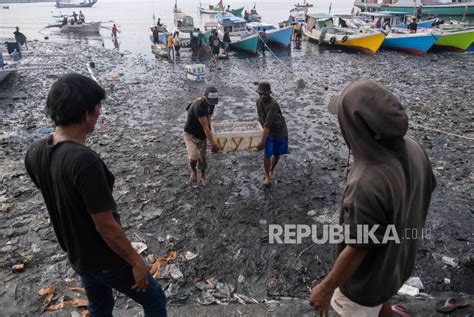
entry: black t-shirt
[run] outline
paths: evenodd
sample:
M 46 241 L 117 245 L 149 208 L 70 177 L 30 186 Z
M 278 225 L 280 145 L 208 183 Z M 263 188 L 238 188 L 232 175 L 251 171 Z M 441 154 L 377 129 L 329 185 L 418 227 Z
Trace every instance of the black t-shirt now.
M 52 136 L 33 143 L 28 149 L 25 160 L 25 165 L 29 175 L 35 184 L 41 191 L 58 241 L 62 249 L 68 253 L 68 257 L 75 271 L 79 273 L 103 271 L 121 267 L 127 263 L 110 249 L 97 231 L 94 223 L 90 214 L 109 210 L 113 210 L 114 217 L 119 223 L 119 217 L 116 211 L 116 204 L 112 195 L 114 177 L 97 154 L 86 146 L 74 142 L 68 141 L 53 144 Z
M 203 140 L 206 139 L 206 136 L 200 122 L 199 122 L 198 118 L 202 117 L 206 117 L 213 114 L 214 109 L 214 105 L 210 105 L 205 101 L 201 97 L 192 103 L 188 110 L 187 121 L 185 125 L 184 131 L 194 136 L 199 139 Z

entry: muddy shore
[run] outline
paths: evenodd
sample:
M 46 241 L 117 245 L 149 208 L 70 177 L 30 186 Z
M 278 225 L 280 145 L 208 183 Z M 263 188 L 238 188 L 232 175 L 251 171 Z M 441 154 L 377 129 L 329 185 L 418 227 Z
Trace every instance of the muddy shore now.
M 320 224 L 336 222 L 347 163 L 347 149 L 338 130 L 336 119 L 325 110 L 329 98 L 352 80 L 364 78 L 378 80 L 401 99 L 407 110 L 410 120 L 409 134 L 424 145 L 432 161 L 438 184 L 432 200 L 426 226 L 431 232 L 431 238 L 421 242 L 413 276 L 420 277 L 426 294 L 448 292 L 474 294 L 473 207 L 473 141 L 419 128 L 416 124 L 474 138 L 473 111 L 474 54 L 443 53 L 415 56 L 383 51 L 373 56 L 321 48 L 311 43 L 304 43 L 301 50 L 279 52 L 282 61 L 299 75 L 290 75 L 272 55 L 251 58 L 233 53 L 229 60 L 219 61 L 219 67 L 207 68 L 206 81 L 217 86 L 221 96 L 214 120 L 250 121 L 256 119 L 255 98 L 255 82 L 265 79 L 271 82 L 274 95 L 281 105 L 288 124 L 290 139 L 290 154 L 282 159 L 278 169 L 278 181 L 268 190 L 264 190 L 261 153 L 243 152 L 209 155 L 209 183 L 207 187 L 187 184 L 189 174 L 182 135 L 186 105 L 202 93 L 206 83 L 186 82 L 184 66 L 191 57 L 187 54 L 176 64 L 126 52 L 77 45 L 66 50 L 53 43 L 32 43 L 33 50 L 47 54 L 55 54 L 55 62 L 61 62 L 83 71 L 89 62 L 95 62 L 94 74 L 106 90 L 109 98 L 104 104 L 96 130 L 88 140 L 88 145 L 100 154 L 116 178 L 114 193 L 128 237 L 133 241 L 144 241 L 149 248 L 142 254 L 151 265 L 157 256 L 166 256 L 170 250 L 176 250 L 178 258 L 172 263 L 184 277 L 175 279 L 171 276 L 158 280 L 168 293 L 172 312 L 178 315 L 206 300 L 199 286 L 212 278 L 235 288 L 235 292 L 263 302 L 284 297 L 308 299 L 310 288 L 327 274 L 335 258 L 335 245 L 319 245 L 310 249 L 310 239 L 299 245 L 273 245 L 268 243 L 268 224 Z M 59 289 L 54 302 L 76 296 L 85 297 L 79 293 L 67 294 L 66 288 L 82 286 L 56 241 L 41 195 L 28 178 L 22 162 L 29 143 L 52 132 L 52 124 L 43 116 L 47 92 L 58 75 L 69 72 L 63 69 L 16 73 L 0 87 L 0 114 L 2 118 L 2 134 L 0 138 L 0 316 L 32 316 L 41 314 L 43 299 L 36 292 L 50 283 Z M 116 306 L 124 317 L 138 312 L 135 304 L 119 296 Z M 458 259 L 459 265 L 452 268 L 441 261 L 442 255 Z M 18 263 L 26 263 L 24 273 L 11 273 L 10 267 Z M 74 308 L 66 308 L 46 315 L 70 316 Z M 188 250 L 197 256 L 189 261 L 184 255 Z

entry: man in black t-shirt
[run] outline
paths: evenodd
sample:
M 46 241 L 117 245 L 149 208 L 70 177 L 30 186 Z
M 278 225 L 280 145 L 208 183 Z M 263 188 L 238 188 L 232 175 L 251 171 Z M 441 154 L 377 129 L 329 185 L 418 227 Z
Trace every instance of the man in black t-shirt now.
M 204 187 L 207 183 L 206 176 L 207 163 L 206 154 L 207 138 L 211 144 L 212 153 L 217 153 L 220 149 L 215 139 L 211 130 L 212 116 L 215 106 L 218 102 L 218 92 L 214 85 L 206 88 L 204 95 L 196 100 L 188 106 L 187 111 L 188 112 L 187 119 L 184 129 L 184 139 L 188 155 L 189 162 L 192 172 L 191 170 L 190 183 L 196 181 L 197 177 L 197 167 L 201 172 L 200 182 Z
M 61 76 L 53 85 L 47 98 L 46 107 L 47 114 L 53 121 L 56 127 L 53 134 L 32 144 L 28 149 L 25 160 L 26 169 L 33 182 L 41 191 L 58 241 L 61 247 L 67 254 L 72 267 L 79 275 L 86 291 L 90 316 L 112 316 L 114 301 L 112 287 L 143 305 L 145 316 L 166 316 L 166 298 L 160 286 L 151 276 L 143 260 L 131 245 L 122 228 L 112 193 L 115 178 L 96 152 L 85 146 L 86 135 L 93 131 L 101 110 L 101 101 L 105 96 L 105 91 L 92 79 L 76 74 Z

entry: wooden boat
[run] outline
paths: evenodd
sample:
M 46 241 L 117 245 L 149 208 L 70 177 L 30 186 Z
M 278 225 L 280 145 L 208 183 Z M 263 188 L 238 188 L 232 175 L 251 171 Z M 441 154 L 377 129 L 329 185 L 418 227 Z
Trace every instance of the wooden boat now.
M 172 32 L 179 32 L 179 34 L 182 46 L 189 46 L 191 35 L 194 29 L 194 22 L 192 17 L 184 13 L 180 10 L 175 7 L 174 14 L 174 27 Z
M 246 27 L 247 23 L 245 19 L 235 16 L 229 13 L 222 13 L 217 16 L 218 24 L 218 33 L 221 40 L 223 40 L 224 30 L 228 30 L 231 39 L 230 48 L 254 54 L 257 54 L 257 50 L 259 41 L 259 37 L 257 33 L 253 32 L 249 32 Z
M 161 25 L 163 26 L 158 26 L 159 30 L 159 42 L 165 44 L 167 43 L 167 38 L 169 33 L 166 27 L 167 26 Z M 156 44 L 154 42 L 153 31 L 156 26 L 154 25 L 150 26 L 149 27 L 149 37 L 152 44 Z
M 474 2 L 470 1 L 444 3 L 438 2 L 427 2 L 421 3 L 421 1 L 401 0 L 394 4 L 372 2 L 365 0 L 355 1 L 354 5 L 363 11 L 387 11 L 408 14 L 412 14 L 415 12 L 420 15 L 453 16 L 474 16 Z
M 290 10 L 290 16 L 293 20 L 295 22 L 301 22 L 299 23 L 305 22 L 306 17 L 308 10 L 307 8 L 295 8 Z
M 313 4 L 310 4 L 306 2 L 308 1 L 304 0 L 303 4 L 300 4 L 298 3 L 294 5 L 296 9 L 297 8 L 309 8 L 313 7 Z
M 474 41 L 474 28 L 464 28 L 466 29 L 441 30 L 441 37 L 435 42 L 434 47 L 440 49 L 455 51 L 464 51 L 468 49 L 472 45 Z
M 64 25 L 60 27 L 60 32 L 65 33 L 100 33 L 101 23 L 102 22 L 86 22 L 84 23 L 71 25 L 69 24 Z
M 386 36 L 383 32 L 370 29 L 355 29 L 334 27 L 332 22 L 335 17 L 330 15 L 322 14 L 308 14 L 308 22 L 303 28 L 304 34 L 318 43 L 350 49 L 352 49 L 368 53 L 376 53 L 382 44 Z
M 97 0 L 85 0 L 82 2 L 78 3 L 74 3 L 70 1 L 66 2 L 57 0 L 55 6 L 57 8 L 79 8 L 92 7 L 96 2 L 97 4 Z
M 405 52 L 413 54 L 426 54 L 429 50 L 441 36 L 440 32 L 432 30 L 423 30 L 416 33 L 411 33 L 406 30 L 392 29 L 391 33 L 388 33 L 384 40 L 382 44 L 382 48 L 387 49 L 391 49 Z
M 169 56 L 169 51 L 166 45 L 166 44 L 160 42 L 160 43 L 151 45 L 152 53 L 158 57 L 164 58 L 168 58 Z
M 255 4 L 254 6 L 250 11 L 245 11 L 244 16 L 245 20 L 246 20 L 249 22 L 261 22 L 262 16 L 257 12 Z
M 209 5 L 208 8 L 204 8 L 201 4 L 198 8 L 200 13 L 203 14 L 209 14 L 213 15 L 225 12 L 225 10 L 218 6 Z M 237 16 L 241 16 L 244 9 L 244 7 L 242 7 L 235 9 L 231 9 L 229 13 L 233 14 Z
M 271 43 L 282 46 L 286 47 L 290 46 L 293 29 L 292 25 L 281 28 L 277 28 L 270 24 L 263 23 L 259 22 L 251 22 L 247 24 L 247 29 L 259 32 L 261 31 L 265 31 L 266 37 L 268 42 Z

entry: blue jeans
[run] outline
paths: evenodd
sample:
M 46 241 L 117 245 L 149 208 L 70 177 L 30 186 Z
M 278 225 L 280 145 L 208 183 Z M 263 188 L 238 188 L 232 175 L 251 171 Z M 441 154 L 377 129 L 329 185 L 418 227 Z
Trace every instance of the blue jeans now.
M 79 275 L 86 292 L 89 301 L 88 308 L 91 317 L 112 317 L 112 312 L 115 301 L 112 295 L 112 288 L 128 296 L 143 306 L 144 312 L 146 317 L 167 317 L 166 306 L 166 297 L 161 287 L 153 278 L 149 273 L 148 276 L 149 284 L 144 292 L 137 292 L 130 287 L 134 284 L 134 279 L 131 266 L 128 265 L 121 268 L 112 270 L 92 273 L 84 273 Z

